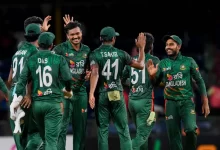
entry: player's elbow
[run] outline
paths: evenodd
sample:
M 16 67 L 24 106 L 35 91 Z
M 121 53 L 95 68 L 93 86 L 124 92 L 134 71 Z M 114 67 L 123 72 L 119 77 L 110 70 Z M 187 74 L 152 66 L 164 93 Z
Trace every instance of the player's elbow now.
M 7 82 L 9 83 L 7 84 L 9 84 L 13 83 L 12 82 L 11 78 L 10 80 L 9 78 Z
M 193 82 L 196 86 L 197 85 L 205 84 L 203 79 L 201 78 L 197 78 L 193 80 Z
M 7 80 L 7 85 L 10 86 L 11 86 L 12 82 L 12 80 L 10 79 Z

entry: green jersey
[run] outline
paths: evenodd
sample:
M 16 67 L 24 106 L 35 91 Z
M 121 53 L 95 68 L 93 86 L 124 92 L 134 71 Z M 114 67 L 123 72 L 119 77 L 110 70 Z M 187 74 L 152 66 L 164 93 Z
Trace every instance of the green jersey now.
M 28 42 L 24 41 L 19 44 L 17 52 L 13 55 L 12 60 L 12 66 L 11 64 L 12 72 L 12 87 L 17 83 L 23 68 L 24 68 L 25 64 L 29 57 L 38 52 L 38 49 L 32 44 Z
M 70 74 L 66 60 L 61 56 L 55 54 L 48 50 L 42 50 L 37 53 L 30 57 L 30 58 L 27 62 L 22 72 L 18 82 L 16 86 L 16 92 L 15 92 L 19 97 L 19 95 L 23 95 L 23 91 L 25 88 L 28 78 L 32 79 L 33 84 L 32 91 L 32 99 L 35 101 L 44 101 L 57 102 L 61 102 L 62 100 L 63 94 L 61 90 L 60 89 L 60 84 L 59 80 L 60 76 L 61 76 L 63 80 L 68 82 L 68 81 L 72 80 L 71 74 Z
M 90 48 L 87 46 L 83 44 L 82 43 L 79 51 L 78 49 L 78 51 L 73 48 L 69 40 L 65 42 L 60 44 L 56 46 L 53 50 L 56 54 L 61 55 L 65 58 L 69 66 L 69 69 L 72 75 L 72 79 L 71 83 L 73 92 L 86 92 L 86 88 L 84 84 L 85 82 L 85 77 L 86 69 L 90 68 L 89 67 L 88 58 L 88 56 L 90 52 Z
M 132 61 L 132 59 L 130 55 L 124 51 L 118 49 L 110 45 L 101 45 L 101 46 L 92 52 L 90 56 L 90 65 L 92 68 L 92 65 L 97 64 L 99 67 L 99 80 L 98 82 L 99 92 L 113 91 L 114 90 L 123 91 L 123 88 L 121 83 L 121 79 L 123 71 L 123 67 L 124 69 L 125 65 L 129 65 Z
M 153 93 L 153 85 L 150 79 L 149 80 L 149 75 L 147 69 L 146 70 L 145 66 L 143 70 L 139 70 L 129 66 L 126 66 L 124 69 L 123 74 L 123 78 L 122 76 L 123 81 L 121 82 L 125 82 L 126 79 L 129 78 L 129 84 L 130 88 L 129 97 L 130 98 L 134 100 L 143 99 L 152 99 Z M 145 61 L 146 63 L 149 59 L 153 59 L 152 60 L 154 64 L 155 65 L 159 63 L 159 59 L 157 57 L 153 56 L 148 53 L 146 54 L 145 55 Z M 134 59 L 137 60 L 138 58 L 138 56 L 135 56 Z
M 205 86 L 204 81 L 200 74 L 198 65 L 197 64 L 194 60 L 194 59 L 190 57 L 182 56 L 180 52 L 176 58 L 177 59 L 168 58 L 161 60 L 160 65 L 159 63 L 158 71 L 156 76 L 156 80 L 163 83 L 165 87 L 164 90 L 164 98 L 170 100 L 179 100 L 190 99 L 194 97 L 192 86 L 192 80 L 193 78 L 196 82 L 199 88 L 201 94 L 205 96 L 207 95 Z

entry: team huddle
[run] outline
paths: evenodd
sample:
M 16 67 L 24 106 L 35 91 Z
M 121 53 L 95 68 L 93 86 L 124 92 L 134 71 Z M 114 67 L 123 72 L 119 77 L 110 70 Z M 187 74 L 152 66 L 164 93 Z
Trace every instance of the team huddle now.
M 156 119 L 156 115 L 154 111 L 154 102 L 153 88 L 161 85 L 164 89 L 165 111 L 165 116 L 170 148 L 172 150 L 183 150 L 181 135 L 181 121 L 183 125 L 186 135 L 186 150 L 196 150 L 197 137 L 196 132 L 197 131 L 195 105 L 193 99 L 193 93 L 192 84 L 196 83 L 200 92 L 203 104 L 202 111 L 206 118 L 210 113 L 205 84 L 200 74 L 198 65 L 193 58 L 182 55 L 180 51 L 182 43 L 182 41 L 177 35 L 168 35 L 164 36 L 165 50 L 168 57 L 161 60 L 157 57 L 152 55 L 154 39 L 153 34 L 141 32 L 135 40 L 136 47 L 138 48 L 138 55 L 133 57 L 126 52 L 115 47 L 116 38 L 120 34 L 113 28 L 108 26 L 103 28 L 100 33 L 100 41 L 103 43 L 96 49 L 91 51 L 89 47 L 81 43 L 82 37 L 81 23 L 72 19 L 69 15 L 65 15 L 64 19 L 64 30 L 66 34 L 67 40 L 54 47 L 55 34 L 48 32 L 50 25 L 51 16 L 48 16 L 43 20 L 39 17 L 34 16 L 27 18 L 24 22 L 25 37 L 26 41 L 20 42 L 17 48 L 17 52 L 13 55 L 10 72 L 8 79 L 10 87 L 10 92 L 0 79 L 1 89 L 10 103 L 10 124 L 13 134 L 15 143 L 18 150 L 65 150 L 67 129 L 71 120 L 73 131 L 73 150 L 85 150 L 87 111 L 87 107 L 88 101 L 91 108 L 96 110 L 96 114 L 98 134 L 98 150 L 108 150 L 109 121 L 113 120 L 115 126 L 118 132 L 121 150 L 148 150 L 148 139 L 155 123 Z M 136 128 L 136 134 L 132 140 L 129 132 L 127 112 L 123 94 L 123 86 L 129 86 L 129 111 Z M 86 89 L 86 82 L 90 82 L 90 90 L 88 95 Z M 95 91 L 99 93 L 95 99 Z

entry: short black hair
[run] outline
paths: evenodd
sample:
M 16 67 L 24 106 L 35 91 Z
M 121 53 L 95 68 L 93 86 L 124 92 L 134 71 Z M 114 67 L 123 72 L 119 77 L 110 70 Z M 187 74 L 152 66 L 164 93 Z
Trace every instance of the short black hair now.
M 110 39 L 108 36 L 103 35 L 99 36 L 101 37 L 101 40 L 99 41 L 104 42 L 112 42 L 113 40 L 113 38 Z
M 79 29 L 82 30 L 81 27 L 81 23 L 77 22 L 79 21 L 75 21 L 73 22 L 69 22 L 64 28 L 64 32 L 67 34 L 69 30 L 73 29 L 77 27 L 81 28 Z
M 24 30 L 29 24 L 34 23 L 39 24 L 43 24 L 43 22 L 42 18 L 35 16 L 31 16 L 33 17 L 28 17 L 24 22 Z
M 154 42 L 154 38 L 152 34 L 147 32 L 144 33 L 146 37 L 146 41 L 145 52 L 148 52 L 154 48 L 152 47 Z
M 33 42 L 37 40 L 38 40 L 38 38 L 40 34 L 36 34 L 34 35 L 26 35 L 24 36 L 27 42 Z

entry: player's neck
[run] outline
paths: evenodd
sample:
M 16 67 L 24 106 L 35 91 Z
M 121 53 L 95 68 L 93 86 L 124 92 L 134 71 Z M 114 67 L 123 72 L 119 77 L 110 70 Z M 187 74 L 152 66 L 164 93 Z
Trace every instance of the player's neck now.
M 39 41 L 34 41 L 36 42 L 29 42 L 38 48 L 39 47 L 38 42 Z
M 113 43 L 111 42 L 103 42 L 102 45 L 112 45 L 113 47 Z
M 170 56 L 170 58 L 174 60 L 178 57 L 179 53 L 178 53 L 174 56 Z
M 81 44 L 80 43 L 78 44 L 72 44 L 72 47 L 75 49 L 73 50 L 79 51 L 80 49 Z

